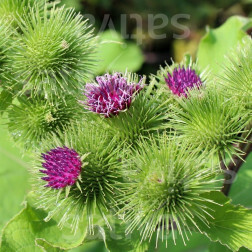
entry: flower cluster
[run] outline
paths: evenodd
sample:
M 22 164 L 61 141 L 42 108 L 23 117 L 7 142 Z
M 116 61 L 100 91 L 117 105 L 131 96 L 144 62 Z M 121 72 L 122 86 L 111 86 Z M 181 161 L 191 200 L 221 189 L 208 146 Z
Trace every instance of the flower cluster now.
M 179 96 L 183 96 L 187 97 L 187 93 L 189 89 L 191 89 L 195 87 L 200 87 L 202 84 L 201 78 L 196 74 L 196 71 L 190 68 L 181 67 L 179 66 L 173 70 L 172 74 L 168 72 L 168 78 L 165 78 L 165 80 L 172 93 Z
M 68 186 L 75 184 L 80 174 L 81 170 L 82 163 L 78 154 L 75 150 L 64 147 L 60 147 L 51 150 L 45 154 L 41 154 L 45 162 L 41 164 L 45 170 L 39 170 L 48 176 L 41 178 L 49 183 L 45 187 L 50 187 L 56 189 L 64 188 Z
M 119 112 L 129 108 L 132 102 L 134 94 L 135 94 L 143 88 L 141 84 L 142 79 L 137 83 L 133 83 L 129 82 L 127 78 L 123 76 L 119 73 L 112 74 L 114 75 L 106 74 L 103 76 L 98 76 L 96 79 L 98 84 L 94 83 L 90 83 L 86 84 L 85 92 L 84 94 L 87 98 L 85 104 L 89 110 L 103 115 L 106 117 L 110 117 L 119 114 Z

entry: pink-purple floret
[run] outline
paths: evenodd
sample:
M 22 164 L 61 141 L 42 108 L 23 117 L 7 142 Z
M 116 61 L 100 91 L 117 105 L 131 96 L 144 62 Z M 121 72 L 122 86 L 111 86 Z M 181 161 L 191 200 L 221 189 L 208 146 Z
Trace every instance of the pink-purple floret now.
M 64 188 L 68 186 L 75 184 L 81 172 L 82 163 L 78 154 L 75 150 L 64 147 L 58 147 L 51 150 L 45 154 L 42 154 L 42 158 L 46 161 L 41 164 L 45 170 L 41 170 L 39 171 L 47 175 L 47 177 L 42 177 L 42 180 L 49 182 L 45 187 L 50 187 L 56 189 Z
M 86 84 L 84 95 L 88 98 L 84 103 L 86 105 L 87 109 L 93 112 L 101 114 L 105 116 L 105 117 L 109 117 L 114 116 L 119 114 L 119 112 L 129 108 L 132 102 L 134 94 L 135 94 L 143 88 L 142 84 L 141 86 L 142 79 L 137 83 L 129 83 L 126 77 L 119 73 L 112 74 L 114 75 L 106 74 L 103 76 L 98 76 L 96 79 L 97 83 L 90 83 Z
M 195 88 L 199 88 L 202 84 L 202 82 L 200 78 L 193 69 L 189 68 L 185 69 L 184 67 L 179 67 L 174 69 L 172 73 L 168 73 L 168 78 L 165 78 L 165 80 L 172 93 L 176 95 L 181 96 L 187 97 L 187 93 L 189 89 Z

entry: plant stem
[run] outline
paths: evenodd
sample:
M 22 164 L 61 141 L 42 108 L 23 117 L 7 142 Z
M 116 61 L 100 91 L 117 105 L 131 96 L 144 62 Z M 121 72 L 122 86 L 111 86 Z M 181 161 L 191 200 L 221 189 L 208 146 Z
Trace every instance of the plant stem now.
M 233 161 L 231 160 L 228 166 L 224 170 L 228 171 L 232 171 L 234 172 L 233 174 L 232 181 L 230 184 L 230 174 L 226 172 L 225 175 L 224 185 L 223 186 L 222 191 L 224 194 L 224 195 L 228 196 L 229 193 L 233 182 L 237 174 L 243 163 L 252 151 L 252 138 L 251 133 L 250 135 L 245 143 L 240 144 L 239 149 L 244 153 L 242 156 L 242 160 L 239 156 L 235 155 L 233 158 Z M 223 163 L 221 160 L 221 167 L 223 168 Z

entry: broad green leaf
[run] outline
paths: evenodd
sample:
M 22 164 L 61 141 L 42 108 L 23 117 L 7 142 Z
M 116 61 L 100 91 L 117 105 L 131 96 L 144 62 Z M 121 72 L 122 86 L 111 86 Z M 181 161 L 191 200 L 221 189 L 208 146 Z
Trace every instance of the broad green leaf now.
M 108 251 L 105 246 L 103 241 L 92 241 L 94 242 L 85 243 L 85 244 L 71 250 L 68 252 L 106 252 Z
M 251 200 L 252 185 L 251 180 L 252 182 L 252 153 L 251 153 L 246 160 L 246 161 L 240 169 L 230 191 L 229 196 L 232 200 L 233 205 L 234 204 L 240 204 L 246 207 L 251 208 L 252 208 L 252 198 Z
M 53 252 L 59 252 L 66 251 L 56 247 L 54 247 L 45 241 L 46 240 L 41 239 L 37 239 L 36 242 L 35 241 L 37 247 L 42 248 L 43 251 L 48 252 L 46 251 Z
M 13 97 L 12 93 L 6 90 L 1 90 L 0 88 L 0 115 L 11 105 L 13 98 Z
M 29 176 L 27 170 L 29 166 L 28 163 L 29 158 L 22 156 L 19 150 L 15 147 L 8 134 L 6 125 L 3 125 L 6 121 L 0 118 L 0 185 L 1 183 L 0 190 L 1 205 L 0 210 L 0 231 L 5 224 L 5 223 L 21 210 L 23 208 L 22 203 L 29 188 L 28 178 Z
M 211 211 L 212 218 L 206 214 L 205 216 L 209 223 L 209 228 L 204 224 L 200 221 L 195 220 L 197 224 L 204 234 L 211 240 L 215 242 L 219 241 L 222 244 L 226 246 L 230 249 L 234 251 L 238 251 L 240 247 L 245 247 L 252 250 L 252 209 L 247 209 L 239 205 L 235 205 L 231 204 L 230 200 L 220 192 L 212 192 L 206 194 L 206 198 L 215 201 L 220 205 L 204 202 L 214 211 Z
M 136 71 L 140 69 L 143 63 L 143 56 L 140 48 L 136 44 L 132 43 L 128 43 L 124 41 L 120 34 L 115 31 L 111 30 L 107 30 L 100 35 L 100 40 L 98 50 L 98 56 L 99 62 L 96 71 L 97 74 L 101 74 L 105 72 L 118 71 L 124 72 L 125 70 L 132 71 Z
M 193 232 L 192 231 L 192 236 L 188 231 L 187 233 L 189 240 L 186 244 L 186 246 L 185 246 L 181 237 L 178 233 L 179 232 L 175 232 L 176 242 L 176 246 L 174 243 L 171 234 L 167 239 L 167 248 L 165 241 L 161 242 L 161 240 L 158 244 L 158 248 L 154 251 L 153 246 L 147 251 L 150 252 L 154 252 L 152 251 L 163 252 L 168 252 L 166 251 L 173 252 L 185 252 L 189 251 L 198 252 L 208 252 L 208 247 L 210 246 L 211 242 L 207 237 L 199 233 Z
M 202 39 L 199 45 L 198 52 L 198 62 L 200 67 L 205 68 L 209 67 L 213 73 L 219 73 L 223 63 L 226 61 L 224 56 L 228 54 L 230 50 L 235 48 L 242 39 L 247 35 L 245 31 L 247 28 L 252 27 L 251 19 L 235 16 L 228 19 L 220 28 L 214 29 L 209 28 L 206 35 Z
M 48 214 L 42 210 L 36 209 L 33 205 L 33 195 L 30 195 L 29 199 L 29 203 L 26 204 L 25 208 L 8 223 L 3 230 L 1 248 L 1 252 L 13 252 L 22 250 L 27 252 L 31 251 L 43 251 L 43 247 L 47 247 L 49 246 L 53 247 L 54 251 L 61 251 L 55 249 L 70 249 L 81 245 L 85 236 L 87 227 L 85 222 L 81 223 L 79 228 L 76 233 L 73 233 L 70 225 L 65 227 L 61 230 L 58 226 L 58 222 L 54 219 L 50 220 L 49 222 L 45 222 L 44 219 Z

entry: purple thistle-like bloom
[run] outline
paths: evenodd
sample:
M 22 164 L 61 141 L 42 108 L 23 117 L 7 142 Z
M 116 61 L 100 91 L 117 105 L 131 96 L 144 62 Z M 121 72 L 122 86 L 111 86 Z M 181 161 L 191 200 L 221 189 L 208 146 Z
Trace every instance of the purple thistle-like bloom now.
M 142 79 L 137 83 L 128 83 L 127 78 L 124 77 L 119 73 L 112 74 L 114 75 L 106 74 L 103 76 L 96 77 L 97 83 L 90 83 L 86 84 L 85 91 L 84 95 L 88 98 L 84 103 L 90 111 L 97 113 L 102 114 L 106 117 L 109 117 L 120 114 L 118 113 L 130 107 L 134 95 L 144 87 L 141 85 Z
M 189 68 L 185 69 L 183 66 L 182 69 L 179 65 L 179 67 L 174 69 L 172 73 L 173 74 L 168 73 L 168 78 L 164 78 L 168 86 L 173 93 L 174 94 L 179 96 L 183 95 L 183 96 L 187 97 L 187 91 L 195 87 L 199 87 L 203 84 L 200 78 L 196 73 L 195 70 Z
M 47 177 L 43 177 L 41 178 L 49 183 L 45 187 L 50 187 L 56 189 L 65 188 L 63 187 L 74 185 L 77 180 L 81 172 L 82 163 L 79 156 L 77 152 L 72 149 L 65 147 L 61 148 L 60 146 L 55 149 L 51 150 L 45 154 L 42 154 L 42 158 L 46 161 L 42 165 L 45 170 L 41 170 L 39 171 L 47 175 Z

